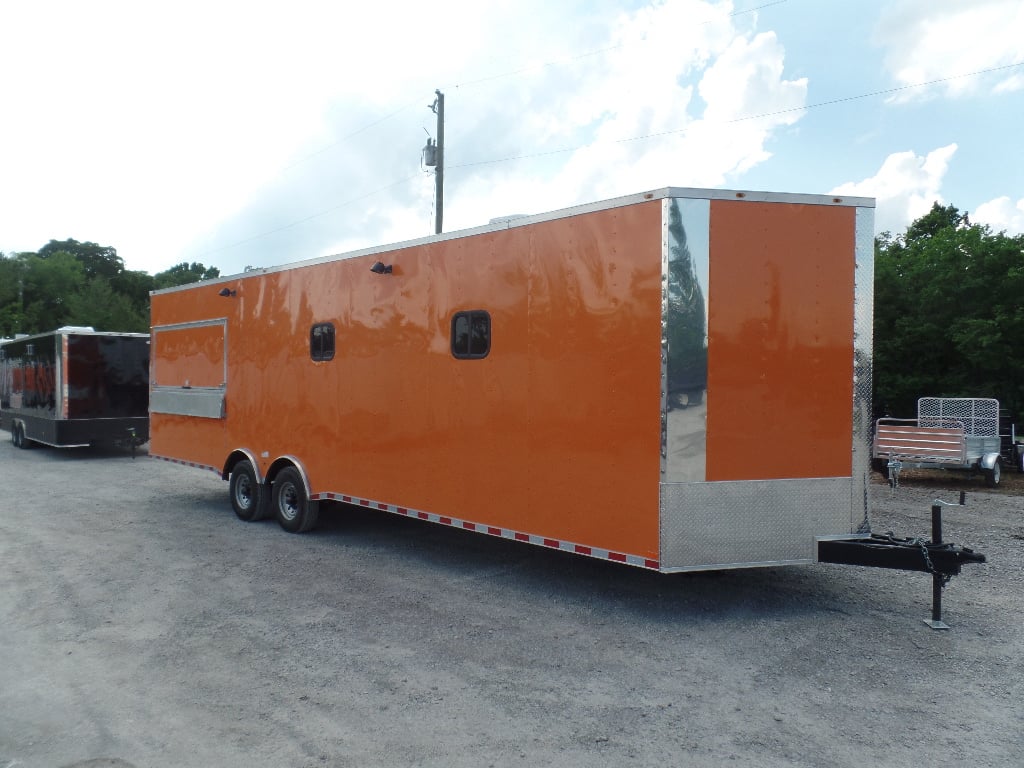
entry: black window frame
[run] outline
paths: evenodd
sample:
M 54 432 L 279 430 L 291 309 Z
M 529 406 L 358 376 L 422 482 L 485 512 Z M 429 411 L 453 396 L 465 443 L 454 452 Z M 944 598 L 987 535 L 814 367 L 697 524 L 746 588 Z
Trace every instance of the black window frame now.
M 451 320 L 450 332 L 450 350 L 453 358 L 463 360 L 485 359 L 490 353 L 492 340 L 492 325 L 490 313 L 485 310 L 467 310 L 454 313 Z M 456 328 L 460 319 L 466 319 L 469 325 L 469 333 L 465 352 L 457 350 L 456 346 L 458 339 Z M 474 350 L 473 337 L 474 321 L 483 321 L 486 328 L 486 338 L 483 350 Z
M 336 350 L 336 331 L 333 323 L 329 322 L 316 323 L 311 326 L 309 339 L 310 345 L 310 356 L 312 361 L 317 362 L 326 362 L 334 359 Z M 329 350 L 325 349 L 324 339 L 329 337 L 330 342 L 330 346 Z M 326 335 L 324 331 L 330 331 Z

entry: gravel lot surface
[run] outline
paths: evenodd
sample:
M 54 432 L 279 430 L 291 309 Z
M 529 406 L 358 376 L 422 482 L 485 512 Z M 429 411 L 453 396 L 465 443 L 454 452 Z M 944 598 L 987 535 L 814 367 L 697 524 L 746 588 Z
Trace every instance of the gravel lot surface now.
M 312 534 L 287 535 L 273 522 L 245 524 L 234 518 L 225 483 L 210 473 L 112 450 L 17 450 L 6 441 L 0 448 L 0 767 L 429 766 L 1024 766 L 1024 487 L 1018 476 L 1004 475 L 1003 491 L 987 493 L 979 478 L 905 473 L 897 495 L 880 483 L 872 488 L 873 529 L 928 537 L 931 500 L 968 490 L 968 506 L 944 512 L 945 538 L 985 552 L 990 562 L 966 567 L 944 592 L 948 631 L 931 631 L 929 575 L 830 565 L 665 576 L 363 510 L 332 506 Z

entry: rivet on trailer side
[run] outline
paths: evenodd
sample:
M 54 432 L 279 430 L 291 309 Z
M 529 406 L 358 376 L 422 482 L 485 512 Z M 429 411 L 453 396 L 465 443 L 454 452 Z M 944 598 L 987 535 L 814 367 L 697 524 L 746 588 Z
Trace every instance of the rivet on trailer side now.
M 666 572 L 835 561 L 835 542 L 845 542 L 844 563 L 872 543 L 867 502 L 870 431 L 874 202 L 864 198 L 667 188 L 540 215 L 501 219 L 480 228 L 270 268 L 152 294 L 151 454 L 211 469 L 230 481 L 231 504 L 240 518 L 251 521 L 272 514 L 290 532 L 312 528 L 322 500 L 336 500 L 533 544 Z M 921 547 L 896 547 L 898 567 L 925 570 Z

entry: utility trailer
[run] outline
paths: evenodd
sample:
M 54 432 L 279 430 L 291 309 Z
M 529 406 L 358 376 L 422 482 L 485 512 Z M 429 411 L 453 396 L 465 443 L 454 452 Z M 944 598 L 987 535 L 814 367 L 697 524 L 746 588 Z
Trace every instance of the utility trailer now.
M 489 226 L 155 291 L 152 295 L 151 455 L 215 472 L 227 481 L 234 513 L 246 522 L 274 515 L 285 530 L 299 533 L 315 526 L 321 502 L 338 501 L 539 546 L 665 572 L 851 560 L 858 550 L 821 548 L 827 541 L 871 542 L 867 504 L 871 417 L 873 200 L 858 198 L 667 188 L 541 215 L 497 220 Z M 904 547 L 901 567 L 926 571 L 919 545 Z
M 993 487 L 999 485 L 1003 452 L 1003 439 L 1000 433 L 1000 408 L 997 400 L 989 398 L 951 398 L 926 397 L 918 399 L 918 414 L 916 419 L 898 419 L 886 417 L 877 420 L 873 440 L 872 459 L 874 467 L 896 482 L 900 470 L 905 468 L 966 470 L 982 473 L 987 485 Z
M 14 446 L 27 448 L 36 443 L 57 447 L 79 447 L 101 443 L 137 445 L 147 441 L 149 433 L 148 405 L 149 385 L 149 334 L 98 332 L 88 327 L 63 327 L 55 331 L 0 341 L 0 427 L 10 432 Z

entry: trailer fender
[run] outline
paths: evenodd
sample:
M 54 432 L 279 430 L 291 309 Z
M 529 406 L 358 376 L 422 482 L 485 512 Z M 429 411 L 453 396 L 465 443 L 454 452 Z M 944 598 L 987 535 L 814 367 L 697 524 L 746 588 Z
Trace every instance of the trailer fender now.
M 276 459 L 271 465 L 266 474 L 264 481 L 269 484 L 273 482 L 277 474 L 282 470 L 288 467 L 292 467 L 296 469 L 302 481 L 306 493 L 307 499 L 312 499 L 312 493 L 307 473 L 301 461 L 296 457 L 292 455 L 286 455 Z
M 262 475 L 260 470 L 260 466 L 253 452 L 245 448 L 234 449 L 225 462 L 222 471 L 221 476 L 223 480 L 228 480 L 234 466 L 241 460 L 247 460 L 253 468 L 256 474 L 257 481 L 262 484 L 265 479 Z
M 996 452 L 997 453 L 990 453 L 984 454 L 979 463 L 982 470 L 992 470 L 1000 459 L 1000 454 Z

